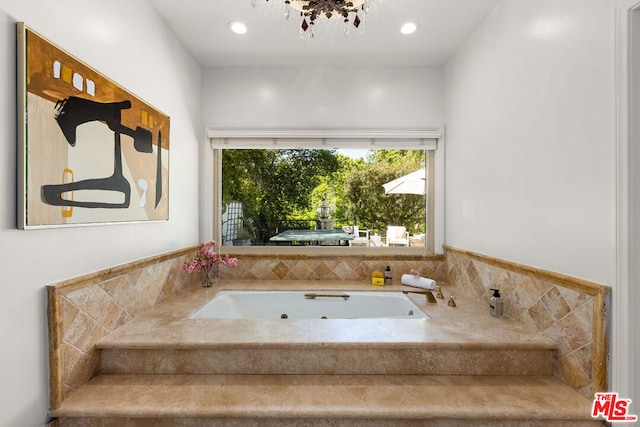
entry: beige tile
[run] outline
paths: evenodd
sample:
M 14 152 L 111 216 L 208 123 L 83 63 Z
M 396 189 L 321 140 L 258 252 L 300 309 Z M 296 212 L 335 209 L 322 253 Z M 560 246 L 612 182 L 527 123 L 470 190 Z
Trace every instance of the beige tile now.
M 586 302 L 593 299 L 593 297 L 577 291 L 563 287 L 559 286 L 557 288 L 562 297 L 567 303 L 571 309 L 576 308 Z
M 76 316 L 80 313 L 80 309 L 69 301 L 63 297 L 60 300 L 61 331 L 63 338 L 66 334 L 73 323 Z
M 162 273 L 165 269 L 155 269 L 152 267 L 147 267 L 139 277 L 135 286 L 138 297 L 137 301 L 139 305 L 138 309 L 140 312 L 144 312 L 155 306 L 157 300 L 162 290 L 163 281 L 160 281 L 158 276 L 164 276 Z
M 469 280 L 472 282 L 478 277 L 478 272 L 474 264 L 474 261 L 470 261 L 467 265 L 466 268 L 466 272 Z
M 166 280 L 169 275 L 171 268 L 171 262 L 160 262 L 162 263 L 152 264 L 146 267 L 145 269 L 151 276 L 153 281 L 163 284 Z
M 63 342 L 66 342 L 83 351 L 87 351 L 94 342 L 94 334 L 99 325 L 96 321 L 86 314 L 80 311 L 72 323 L 63 335 Z
M 135 302 L 134 284 L 136 275 L 124 275 L 102 283 L 99 285 L 110 295 L 111 295 L 118 305 L 124 309 L 129 315 L 133 317 L 136 311 Z
M 453 285 L 458 285 L 458 282 L 460 278 L 460 271 L 458 266 L 454 264 L 449 272 L 449 282 Z
M 578 362 L 583 369 L 588 378 L 592 378 L 593 362 L 592 364 L 593 356 L 593 347 L 591 343 L 576 350 L 574 353 Z
M 525 276 L 520 275 L 518 280 L 517 285 L 513 292 L 517 295 L 517 300 L 518 304 L 525 310 L 537 303 L 541 295 L 537 292 L 537 288 L 533 284 L 531 279 Z
M 588 385 L 589 383 L 589 379 L 579 362 L 577 358 L 574 354 L 570 354 L 559 359 L 558 359 L 556 363 L 564 379 L 568 385 L 575 389 L 579 389 Z
M 563 357 L 567 355 L 573 351 L 564 335 L 564 333 L 562 329 L 558 323 L 554 323 L 542 333 L 544 335 L 552 339 L 558 346 L 557 353 L 559 357 Z
M 69 344 L 63 342 L 61 346 L 62 362 L 62 372 L 64 376 L 68 375 L 68 374 L 73 368 L 78 359 L 82 356 L 82 352 L 73 346 Z
M 480 298 L 485 297 L 484 299 L 488 300 L 487 292 L 487 288 L 478 275 L 471 283 L 470 288 L 474 294 Z
M 570 312 L 570 308 L 558 290 L 558 287 L 554 286 L 546 293 L 541 297 L 541 302 L 543 303 L 547 310 L 554 320 L 558 320 L 562 318 Z
M 558 322 L 558 324 L 571 349 L 575 350 L 591 342 L 592 340 L 592 331 L 593 313 L 591 305 L 592 304 L 586 303 L 574 310 Z
M 284 279 L 290 272 L 290 270 L 286 263 L 281 261 L 277 263 L 273 269 L 273 273 L 275 274 L 277 278 L 282 279 Z
M 81 386 L 85 384 L 97 374 L 99 359 L 97 358 L 82 354 L 77 360 L 72 369 L 66 373 L 64 380 L 65 385 L 69 388 L 70 391 L 76 390 Z
M 329 278 L 332 274 L 332 271 L 330 267 L 324 262 L 319 262 L 313 269 L 314 273 L 317 275 L 320 280 L 329 280 Z
M 536 325 L 537 329 L 541 332 L 547 329 L 553 324 L 554 320 L 546 308 L 542 301 L 539 301 L 531 307 L 528 311 L 529 315 Z
M 297 279 L 302 277 L 306 277 L 310 274 L 311 270 L 306 262 L 302 262 L 298 260 L 294 260 L 289 263 L 289 267 L 291 276 Z
M 368 262 L 358 262 L 355 268 L 356 274 L 357 272 L 358 279 L 363 280 L 367 280 L 369 279 L 371 274 L 376 269 Z
M 537 293 L 540 295 L 543 295 L 551 289 L 554 285 L 554 284 L 537 278 L 533 278 L 532 281 L 533 286 L 537 289 Z

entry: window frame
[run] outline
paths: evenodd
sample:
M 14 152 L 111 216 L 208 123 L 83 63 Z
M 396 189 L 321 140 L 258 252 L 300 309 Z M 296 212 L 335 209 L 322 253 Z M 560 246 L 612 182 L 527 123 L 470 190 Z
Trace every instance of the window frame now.
M 413 149 L 427 149 L 427 216 L 426 220 L 427 240 L 424 247 L 381 247 L 285 246 L 221 246 L 221 252 L 237 255 L 275 256 L 282 255 L 330 255 L 347 256 L 351 255 L 364 256 L 427 256 L 441 253 L 444 242 L 444 145 L 443 130 L 439 128 L 410 128 L 378 129 L 336 128 L 310 129 L 284 128 L 280 129 L 268 128 L 210 128 L 205 132 L 206 142 L 202 160 L 203 181 L 202 190 L 202 211 L 201 236 L 203 241 L 212 239 L 221 242 L 222 187 L 222 147 L 235 148 L 297 148 L 301 146 L 299 141 L 308 141 L 309 145 L 301 144 L 306 148 Z M 260 141 L 258 144 L 249 146 L 251 140 Z M 286 142 L 296 140 L 296 144 L 290 146 Z M 268 146 L 263 143 L 267 139 L 271 140 Z M 228 144 L 243 140 L 242 144 Z

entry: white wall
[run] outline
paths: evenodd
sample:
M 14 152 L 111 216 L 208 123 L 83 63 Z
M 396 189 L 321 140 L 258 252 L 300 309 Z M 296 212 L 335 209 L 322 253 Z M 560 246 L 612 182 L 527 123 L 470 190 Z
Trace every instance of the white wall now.
M 446 149 L 446 242 L 450 245 L 610 285 L 615 284 L 616 204 L 613 11 L 610 2 L 598 0 L 502 0 L 445 66 L 445 122 L 447 126 Z
M 336 127 L 439 126 L 443 125 L 442 110 L 442 69 L 392 68 L 376 69 L 354 68 L 309 68 L 210 68 L 203 71 L 203 120 L 208 125 L 236 126 L 313 127 L 329 126 Z
M 622 46 L 621 51 L 630 54 L 629 66 L 620 71 L 626 72 L 629 85 L 621 85 L 621 89 L 626 89 L 626 93 L 629 97 L 629 114 L 622 123 L 629 132 L 627 151 L 621 151 L 626 155 L 626 163 L 620 168 L 628 173 L 628 180 L 624 181 L 628 186 L 623 189 L 629 192 L 621 196 L 621 211 L 624 210 L 625 226 L 620 228 L 624 234 L 619 240 L 624 244 L 628 244 L 628 257 L 622 259 L 629 265 L 622 265 L 621 269 L 628 269 L 628 275 L 621 275 L 621 281 L 629 296 L 615 300 L 620 302 L 616 309 L 623 308 L 622 313 L 614 312 L 614 327 L 622 323 L 620 339 L 614 343 L 629 350 L 627 359 L 621 358 L 616 374 L 623 380 L 619 381 L 630 389 L 634 414 L 640 414 L 640 369 L 637 362 L 640 357 L 640 330 L 638 326 L 640 318 L 637 307 L 640 302 L 640 264 L 639 260 L 640 244 L 640 122 L 637 118 L 640 107 L 640 2 L 636 0 L 627 0 L 621 8 L 623 12 L 621 19 L 625 19 L 630 14 L 628 33 L 620 33 L 628 42 L 629 46 Z
M 201 69 L 168 32 L 146 1 L 112 0 L 108 2 L 89 2 L 81 0 L 0 0 L 0 145 L 0 199 L 4 201 L 0 207 L 0 342 L 0 426 L 15 427 L 43 426 L 48 412 L 48 359 L 45 286 L 51 283 L 148 256 L 195 244 L 199 241 L 198 184 L 198 157 L 202 139 L 201 108 Z M 171 117 L 170 154 L 170 221 L 156 223 L 21 231 L 16 229 L 16 115 L 15 21 L 23 21 L 34 30 L 109 77 Z

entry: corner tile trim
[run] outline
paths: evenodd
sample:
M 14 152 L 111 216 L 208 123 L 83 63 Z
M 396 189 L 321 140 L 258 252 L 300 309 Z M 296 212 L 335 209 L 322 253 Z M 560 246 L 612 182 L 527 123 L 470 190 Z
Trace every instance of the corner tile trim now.
M 607 356 L 609 350 L 607 332 L 605 326 L 607 322 L 607 313 L 611 290 L 609 286 L 538 268 L 513 262 L 479 253 L 450 246 L 444 244 L 445 253 L 449 253 L 466 256 L 474 260 L 499 268 L 527 276 L 531 278 L 553 283 L 571 290 L 588 295 L 593 297 L 593 313 L 592 336 L 593 345 L 592 352 L 592 381 L 593 393 L 607 391 Z
M 48 328 L 49 352 L 49 374 L 50 405 L 53 409 L 59 407 L 62 402 L 63 396 L 63 384 L 61 363 L 62 365 L 61 354 L 62 332 L 60 317 L 59 295 L 54 286 L 47 286 L 47 293 L 48 302 L 47 306 Z

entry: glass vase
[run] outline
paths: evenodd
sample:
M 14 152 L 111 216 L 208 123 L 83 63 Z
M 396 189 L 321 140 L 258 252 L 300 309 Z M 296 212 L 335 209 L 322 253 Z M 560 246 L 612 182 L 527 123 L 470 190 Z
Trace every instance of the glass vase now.
M 203 267 L 203 278 L 202 287 L 212 287 L 214 283 L 218 281 L 220 277 L 219 266 L 215 265 L 211 267 Z

